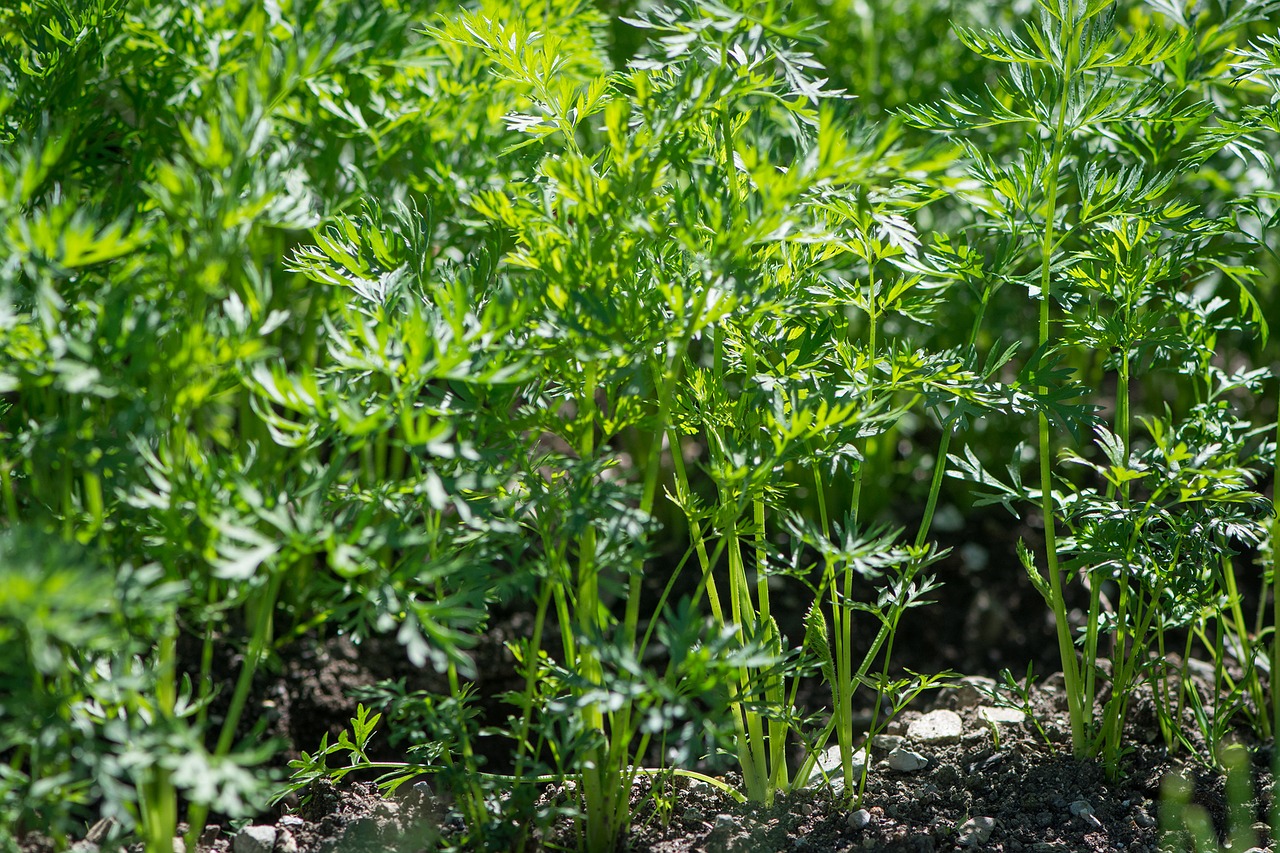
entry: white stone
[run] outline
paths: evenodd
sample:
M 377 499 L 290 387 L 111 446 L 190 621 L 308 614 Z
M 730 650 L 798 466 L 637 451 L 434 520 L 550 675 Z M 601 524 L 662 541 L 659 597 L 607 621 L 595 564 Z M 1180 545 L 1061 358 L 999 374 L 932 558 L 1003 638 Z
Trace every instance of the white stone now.
M 967 820 L 959 826 L 957 841 L 961 846 L 977 846 L 986 842 L 990 837 L 995 826 L 995 819 L 987 816 L 982 816 Z
M 822 785 L 824 772 L 831 784 L 833 792 L 838 794 L 844 788 L 844 774 L 839 745 L 826 748 L 819 757 L 807 783 L 807 787 L 816 787 Z M 853 753 L 851 758 L 855 784 L 860 780 L 866 766 L 866 757 L 865 750 L 858 748 Z
M 1004 707 L 983 706 L 978 708 L 978 716 L 983 720 L 991 725 L 1006 724 L 1015 724 L 1025 722 L 1027 713 L 1017 709 Z
M 240 830 L 234 838 L 232 848 L 234 853 L 272 853 L 278 834 L 276 827 L 263 825 L 247 826 Z
M 912 772 L 922 769 L 928 765 L 928 759 L 917 753 L 900 747 L 891 751 L 888 757 L 888 764 L 891 769 L 900 772 Z
M 959 742 L 963 731 L 962 720 L 958 714 L 949 710 L 937 710 L 924 715 L 911 723 L 908 728 L 907 736 L 910 740 L 924 744 L 946 744 Z

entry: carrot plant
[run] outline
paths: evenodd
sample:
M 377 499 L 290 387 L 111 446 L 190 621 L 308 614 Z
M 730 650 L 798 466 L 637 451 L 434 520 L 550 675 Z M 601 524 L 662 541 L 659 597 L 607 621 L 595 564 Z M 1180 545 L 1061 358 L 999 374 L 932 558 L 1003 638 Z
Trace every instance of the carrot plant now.
M 1126 708 L 1141 672 L 1162 684 L 1170 673 L 1149 670 L 1152 643 L 1163 647 L 1166 628 L 1199 625 L 1195 600 L 1219 614 L 1218 592 L 1234 601 L 1233 544 L 1256 545 L 1264 502 L 1249 488 L 1256 480 L 1257 432 L 1233 415 L 1229 401 L 1235 391 L 1257 392 L 1262 373 L 1224 373 L 1214 358 L 1220 335 L 1258 326 L 1262 319 L 1249 281 L 1256 271 L 1235 261 L 1231 211 L 1203 207 L 1189 195 L 1204 161 L 1195 148 L 1211 111 L 1191 70 L 1204 67 L 1207 52 L 1232 44 L 1231 34 L 1263 19 L 1266 10 L 1241 11 L 1213 24 L 1212 39 L 1202 33 L 1208 22 L 1139 17 L 1135 30 L 1121 32 L 1111 3 L 1044 2 L 1021 34 L 957 29 L 970 49 L 1008 68 L 995 89 L 932 107 L 908 107 L 904 115 L 922 129 L 963 133 L 973 178 L 985 189 L 981 220 L 1000 240 L 1001 274 L 1024 285 L 1036 309 L 1038 332 L 1013 402 L 1037 418 L 1038 487 L 1022 483 L 1016 458 L 1007 481 L 996 480 L 970 452 L 954 459 L 959 476 L 995 487 L 995 499 L 1036 501 L 1044 532 L 1043 564 L 1022 549 L 1029 575 L 1055 615 L 1076 754 L 1102 754 L 1115 771 Z M 1178 410 L 1134 412 L 1134 377 L 1153 370 L 1188 377 Z M 1097 437 L 1092 453 L 1066 446 L 1061 456 L 1093 471 L 1086 481 L 1055 472 L 1055 431 L 1081 442 L 1087 429 Z M 1069 620 L 1065 582 L 1078 574 L 1090 592 L 1083 633 L 1078 642 Z M 1101 657 L 1111 657 L 1111 693 L 1100 721 L 1094 717 Z M 1026 128 L 1029 137 L 1006 153 L 988 143 L 1005 126 Z M 1238 287 L 1238 312 L 1214 292 Z M 1110 401 L 1095 395 L 1107 374 L 1115 379 Z M 1148 435 L 1135 441 L 1131 428 L 1140 422 Z M 1237 609 L 1232 620 L 1238 630 L 1244 623 Z M 1109 409 L 1110 427 L 1099 415 Z M 1254 679 L 1254 702 L 1262 697 Z
M 1247 613 L 1245 551 L 1275 549 L 1259 484 L 1275 460 L 1266 326 L 1274 308 L 1275 142 L 1276 2 L 1188 4 L 1050 0 L 1021 4 L 675 2 L 668 5 L 492 0 L 422 10 L 391 0 L 254 3 L 23 0 L 0 11 L 0 719 L 0 825 L 69 839 L 101 814 L 153 851 L 169 851 L 180 820 L 192 848 L 210 816 L 241 817 L 315 781 L 368 770 L 389 791 L 421 775 L 448 790 L 463 821 L 460 846 L 520 850 L 570 816 L 582 850 L 614 850 L 629 830 L 638 778 L 692 777 L 763 805 L 822 776 L 833 738 L 850 804 L 860 741 L 943 676 L 900 672 L 893 661 L 909 611 L 938 596 L 938 514 L 999 501 L 1044 535 L 1022 549 L 1029 577 L 1054 615 L 1077 752 L 1118 762 L 1134 690 L 1151 684 L 1168 745 L 1214 746 L 1238 718 L 1275 733 L 1273 563 L 1257 614 Z M 411 665 L 433 671 L 436 693 L 386 687 L 367 694 L 347 736 L 304 747 L 293 781 L 271 793 L 258 687 L 291 644 L 343 635 L 358 644 L 393 635 Z M 515 689 L 488 696 L 473 651 L 497 611 L 527 615 L 530 631 L 506 643 Z M 367 748 L 378 722 L 396 745 L 415 732 L 408 761 L 378 762 Z M 1222 696 L 1201 698 L 1175 662 L 1205 657 Z M 814 678 L 831 691 L 828 708 L 798 704 Z M 713 775 L 730 765 L 742 773 L 741 791 Z M 15 714 L 18 702 L 41 711 L 43 727 Z

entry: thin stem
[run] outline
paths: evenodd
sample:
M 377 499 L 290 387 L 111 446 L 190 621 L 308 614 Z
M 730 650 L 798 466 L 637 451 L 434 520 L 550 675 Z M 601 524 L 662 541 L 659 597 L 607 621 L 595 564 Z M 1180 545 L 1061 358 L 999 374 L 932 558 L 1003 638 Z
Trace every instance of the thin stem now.
M 946 466 L 950 444 L 959 415 L 958 409 L 953 409 L 943 423 L 928 496 L 920 525 L 914 542 L 915 548 L 922 548 L 928 538 L 946 471 Z M 983 291 L 978 310 L 969 334 L 968 344 L 971 349 L 975 347 L 987 306 L 994 289 L 988 285 Z
M 275 607 L 285 575 L 283 568 L 279 566 L 270 576 L 265 594 L 259 601 L 253 631 L 226 716 L 223 723 L 213 755 L 220 758 L 229 754 L 248 698 L 254 676 L 270 644 Z M 203 832 L 208 814 L 208 806 L 201 804 L 192 804 L 188 811 L 188 831 L 186 839 L 188 849 L 196 850 L 196 843 Z
M 1055 512 L 1053 496 L 1051 431 L 1047 415 L 1042 411 L 1038 417 L 1041 508 L 1044 526 L 1047 572 L 1055 620 L 1059 650 L 1070 711 L 1073 751 L 1077 756 L 1082 755 L 1087 743 L 1087 715 L 1091 719 L 1091 709 L 1084 706 L 1084 697 L 1063 591 L 1063 581 L 1058 557 Z M 1050 309 L 1052 260 L 1059 179 L 1067 141 L 1065 127 L 1072 60 L 1069 56 L 1059 83 L 1059 100 L 1049 165 L 1045 175 L 1046 197 L 1045 227 L 1042 237 L 1038 335 L 1039 350 L 1043 358 L 1051 341 Z M 1060 43 L 1073 53 L 1075 23 L 1063 15 Z M 1039 385 L 1040 394 L 1048 394 L 1047 386 Z
M 1273 627 L 1271 665 L 1272 732 L 1280 735 L 1280 690 L 1276 687 L 1280 679 L 1280 564 L 1280 514 L 1274 514 L 1272 518 L 1271 533 L 1270 565 L 1272 590 L 1272 623 Z M 1276 434 L 1273 449 L 1273 492 L 1272 497 L 1273 507 L 1280 498 L 1280 386 L 1277 390 Z M 1280 824 L 1276 824 L 1277 831 L 1280 832 Z M 1280 767 L 1280 756 L 1276 761 Z M 1276 809 L 1280 810 L 1279 804 Z

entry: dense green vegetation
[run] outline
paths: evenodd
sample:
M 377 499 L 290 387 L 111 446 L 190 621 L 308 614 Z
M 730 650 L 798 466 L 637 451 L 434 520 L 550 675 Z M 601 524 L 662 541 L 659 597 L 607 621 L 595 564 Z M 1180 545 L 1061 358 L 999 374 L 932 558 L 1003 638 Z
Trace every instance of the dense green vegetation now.
M 935 590 L 935 512 L 1001 503 L 1038 533 L 1019 550 L 1057 625 L 1076 753 L 1117 765 L 1133 691 L 1153 685 L 1168 746 L 1189 746 L 1180 712 L 1193 704 L 1210 750 L 1240 723 L 1269 738 L 1280 726 L 1280 702 L 1266 677 L 1280 657 L 1273 613 L 1276 522 L 1265 494 L 1276 466 L 1276 353 L 1266 322 L 1279 316 L 1276 153 L 1280 150 L 1280 2 L 1098 0 L 611 4 L 502 0 L 427 10 L 403 0 L 17 0 L 0 11 L 0 847 L 33 829 L 70 841 L 101 813 L 165 853 L 181 819 L 195 839 L 210 813 L 247 817 L 287 789 L 256 737 L 238 737 L 255 669 L 304 633 L 394 634 L 413 663 L 440 672 L 450 692 L 419 702 L 413 722 L 429 733 L 411 766 L 383 768 L 387 786 L 430 772 L 457 797 L 469 846 L 514 849 L 555 816 L 536 800 L 545 782 L 573 780 L 582 846 L 602 852 L 626 831 L 636 775 L 742 773 L 740 796 L 764 803 L 811 778 L 818 753 L 835 744 L 852 779 L 858 707 L 880 720 L 940 680 L 893 666 L 896 625 Z M 470 651 L 495 609 L 521 600 L 532 613 L 532 635 L 510 646 L 525 689 L 507 697 L 511 771 L 497 776 L 476 754 L 478 696 Z M 363 756 L 375 719 L 362 713 L 350 735 L 297 763 L 295 786 Z M 1207 708 L 1162 663 L 1192 650 L 1213 663 L 1227 700 Z M 805 636 L 784 636 L 770 606 L 778 583 L 807 591 Z M 213 660 L 224 646 L 242 655 L 227 711 L 210 714 Z M 801 679 L 827 684 L 831 702 L 814 717 L 794 703 Z M 1087 628 L 1073 629 L 1067 601 L 1083 583 Z

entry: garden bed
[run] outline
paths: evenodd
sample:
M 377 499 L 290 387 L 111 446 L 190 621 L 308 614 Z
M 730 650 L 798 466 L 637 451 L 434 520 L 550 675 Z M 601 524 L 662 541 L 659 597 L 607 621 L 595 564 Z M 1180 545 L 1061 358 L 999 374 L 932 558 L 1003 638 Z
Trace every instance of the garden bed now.
M 909 0 L 472 0 L 452 5 L 389 0 L 22 0 L 0 6 L 0 849 L 233 846 L 240 853 L 371 846 L 470 850 L 793 849 L 1205 850 L 1260 845 L 1267 775 L 1280 718 L 1280 517 L 1276 517 L 1280 287 L 1280 0 L 1020 0 L 1012 3 Z M 1190 773 L 1205 809 L 1188 805 L 1177 773 Z

